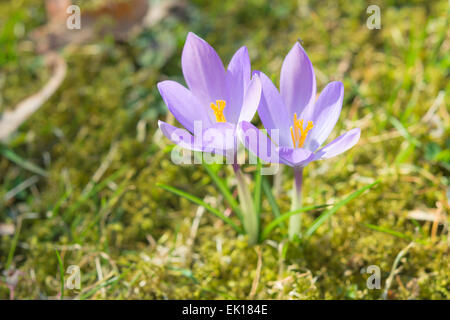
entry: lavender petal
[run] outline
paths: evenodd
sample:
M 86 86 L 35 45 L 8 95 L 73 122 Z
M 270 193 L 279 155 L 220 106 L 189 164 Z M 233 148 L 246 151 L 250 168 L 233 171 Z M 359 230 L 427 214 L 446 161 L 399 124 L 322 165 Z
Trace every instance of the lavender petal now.
M 188 89 L 176 82 L 167 80 L 162 82 L 158 83 L 157 87 L 165 103 L 171 112 L 175 117 L 185 128 L 191 132 L 193 132 L 194 126 L 194 121 L 202 121 L 205 127 L 209 127 L 212 123 L 209 114 L 192 93 Z M 214 116 L 212 113 L 211 117 Z
M 314 107 L 314 113 L 312 119 L 314 126 L 312 130 L 309 133 L 305 142 L 305 148 L 314 151 L 322 145 L 333 129 L 340 115 L 344 96 L 344 88 L 341 82 L 330 82 L 321 93 Z
M 281 69 L 280 80 L 280 92 L 287 107 L 290 118 L 295 112 L 300 119 L 308 120 L 310 118 L 316 96 L 316 81 L 313 66 L 308 56 L 300 44 L 297 42 L 286 56 Z
M 348 131 L 340 136 L 315 153 L 314 160 L 321 160 L 331 158 L 344 152 L 348 150 L 354 146 L 359 140 L 360 136 L 360 128 L 355 128 Z
M 187 37 L 185 45 L 182 54 L 182 68 L 185 80 L 189 88 L 203 106 L 209 109 L 210 103 L 219 100 L 223 100 L 227 101 L 228 95 L 228 90 L 225 69 L 220 58 L 214 49 L 205 41 L 193 33 L 190 32 Z
M 224 114 L 227 120 L 231 122 L 236 123 L 239 117 L 245 94 L 250 82 L 251 76 L 251 66 L 247 48 L 245 46 L 236 51 L 228 66 L 227 73 L 228 89 L 229 87 L 227 106 L 224 111 Z
M 258 113 L 265 128 L 270 134 L 273 129 L 279 129 L 279 141 L 281 146 L 285 146 L 287 147 L 292 146 L 292 140 L 290 134 L 290 126 L 292 126 L 292 118 L 289 116 L 288 111 L 279 92 L 272 82 L 264 73 L 258 71 L 254 73 L 258 75 L 261 81 L 262 87 L 262 91 L 260 103 L 258 110 Z
M 262 87 L 261 82 L 258 75 L 254 75 L 253 79 L 251 81 L 248 86 L 243 102 L 238 121 L 238 123 L 242 121 L 246 121 L 250 122 L 253 118 L 258 108 L 261 96 Z

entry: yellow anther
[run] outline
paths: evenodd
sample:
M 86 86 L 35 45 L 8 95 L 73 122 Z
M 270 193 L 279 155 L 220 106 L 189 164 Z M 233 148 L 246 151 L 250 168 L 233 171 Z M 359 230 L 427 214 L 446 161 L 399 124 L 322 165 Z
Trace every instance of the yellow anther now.
M 291 136 L 293 143 L 294 148 L 302 148 L 305 142 L 308 133 L 313 127 L 313 123 L 312 121 L 308 121 L 308 123 L 305 129 L 303 127 L 303 123 L 304 123 L 303 119 L 298 120 L 297 118 L 297 114 L 295 112 L 293 122 L 294 126 L 290 128 L 291 132 Z
M 292 140 L 293 142 L 294 148 L 296 148 L 296 143 L 297 139 L 295 137 L 294 130 L 293 132 L 293 127 L 291 126 L 290 128 Z
M 226 105 L 226 102 L 223 100 L 216 100 L 216 104 L 212 103 L 211 102 L 210 106 L 213 110 L 216 118 L 216 122 L 226 122 L 226 119 L 223 113 L 223 111 Z

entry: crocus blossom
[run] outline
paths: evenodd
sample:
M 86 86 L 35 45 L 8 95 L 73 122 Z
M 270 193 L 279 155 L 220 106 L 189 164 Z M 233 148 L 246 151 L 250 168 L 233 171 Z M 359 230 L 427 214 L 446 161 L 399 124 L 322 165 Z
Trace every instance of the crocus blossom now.
M 306 53 L 299 43 L 295 43 L 285 59 L 282 66 L 280 78 L 280 92 L 265 74 L 258 72 L 263 89 L 258 113 L 265 128 L 271 136 L 271 138 L 264 134 L 249 122 L 244 121 L 239 124 L 239 137 L 246 147 L 264 161 L 269 162 L 283 163 L 294 168 L 294 181 L 291 210 L 298 210 L 301 206 L 303 167 L 312 161 L 331 158 L 353 147 L 360 138 L 360 128 L 355 128 L 338 137 L 323 148 L 319 149 L 328 137 L 337 122 L 342 108 L 344 90 L 342 82 L 332 82 L 327 85 L 316 101 L 316 81 L 313 67 Z M 289 229 L 289 238 L 301 237 L 301 214 L 290 216 Z
M 185 129 L 181 129 L 161 121 L 157 123 L 166 137 L 176 144 L 186 149 L 223 155 L 232 161 L 236 160 L 237 148 L 237 132 L 238 124 L 242 121 L 251 121 L 258 107 L 262 89 L 258 74 L 251 77 L 251 67 L 247 47 L 242 47 L 235 53 L 226 70 L 215 50 L 205 41 L 194 34 L 189 32 L 182 54 L 182 68 L 184 77 L 189 89 L 174 81 L 165 81 L 158 83 L 158 88 L 163 99 L 170 111 Z M 238 164 L 233 162 L 233 166 L 238 184 L 238 191 L 243 217 L 244 228 L 249 236 L 249 242 L 254 245 L 258 240 L 258 220 L 250 193 Z
M 184 148 L 196 151 L 212 152 L 224 155 L 236 152 L 236 134 L 237 124 L 241 121 L 251 121 L 257 109 L 261 94 L 261 85 L 258 75 L 251 76 L 251 67 L 247 47 L 242 47 L 235 53 L 230 62 L 227 69 L 225 69 L 220 58 L 214 49 L 205 41 L 193 33 L 189 33 L 182 54 L 182 70 L 188 88 L 174 81 L 163 81 L 158 84 L 159 92 L 170 111 L 185 129 L 178 128 L 162 121 L 157 122 L 160 128 L 166 137 L 176 144 Z
M 300 44 L 296 43 L 285 58 L 282 66 L 280 80 L 280 92 L 274 85 L 268 77 L 262 72 L 255 72 L 260 78 L 262 86 L 262 93 L 258 113 L 265 128 L 272 137 L 272 140 L 266 134 L 260 134 L 259 130 L 248 121 L 243 121 L 240 125 L 242 141 L 246 147 L 264 161 L 282 163 L 292 167 L 302 168 L 312 161 L 331 158 L 353 147 L 358 141 L 360 137 L 360 128 L 355 128 L 343 134 L 322 148 L 318 149 L 326 140 L 334 127 L 340 115 L 343 101 L 344 89 L 342 83 L 337 81 L 329 83 L 324 89 L 316 101 L 316 81 L 313 66 L 305 51 Z M 270 155 L 266 150 L 275 150 Z M 272 135 L 275 131 L 277 136 Z M 278 140 L 278 144 L 274 142 Z

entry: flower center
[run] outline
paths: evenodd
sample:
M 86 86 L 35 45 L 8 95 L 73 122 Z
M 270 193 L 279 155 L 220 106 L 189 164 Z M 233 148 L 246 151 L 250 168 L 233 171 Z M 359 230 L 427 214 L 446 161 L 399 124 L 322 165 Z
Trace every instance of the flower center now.
M 302 148 L 303 146 L 308 133 L 313 127 L 313 123 L 312 121 L 308 121 L 308 123 L 305 129 L 303 129 L 303 124 L 304 120 L 302 119 L 298 120 L 297 118 L 297 114 L 295 112 L 293 122 L 294 125 L 290 127 L 291 135 L 294 147 L 295 148 Z
M 226 105 L 226 102 L 223 100 L 216 100 L 216 104 L 215 104 L 212 102 L 211 101 L 210 107 L 213 109 L 215 117 L 216 117 L 216 122 L 226 122 L 226 119 L 223 113 L 223 111 Z

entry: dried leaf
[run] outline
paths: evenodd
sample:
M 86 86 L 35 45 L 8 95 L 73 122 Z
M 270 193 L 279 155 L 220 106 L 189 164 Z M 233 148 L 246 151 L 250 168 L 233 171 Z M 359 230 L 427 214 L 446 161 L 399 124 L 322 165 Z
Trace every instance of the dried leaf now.
M 416 210 L 409 211 L 407 216 L 409 217 L 407 218 L 414 219 L 420 221 L 425 221 L 438 222 L 443 224 L 445 221 L 444 217 L 440 214 L 439 215 L 438 209 L 430 209 L 426 211 L 424 210 L 418 209 L 414 209 Z
M 18 104 L 14 110 L 7 111 L 0 116 L 0 141 L 5 140 L 13 132 L 37 110 L 38 110 L 40 106 L 48 100 L 59 87 L 65 77 L 67 67 L 65 61 L 58 55 L 54 53 L 48 53 L 46 57 L 47 59 L 47 63 L 52 70 L 52 76 L 45 86 L 37 93 L 27 98 Z
M 15 231 L 15 226 L 12 224 L 0 224 L 0 236 L 7 235 L 13 235 Z
M 71 0 L 46 0 L 46 8 L 48 20 L 47 24 L 33 31 L 31 37 L 35 41 L 38 52 L 46 52 L 58 49 L 70 44 L 81 44 L 89 42 L 93 40 L 98 36 L 102 36 L 108 34 L 112 34 L 116 40 L 124 41 L 133 33 L 140 30 L 144 26 L 151 27 L 167 16 L 174 7 L 178 7 L 184 5 L 184 1 L 166 0 L 168 1 L 160 1 L 150 6 L 147 0 L 114 1 L 110 0 L 105 0 L 102 5 L 94 10 L 80 8 L 80 29 L 69 29 L 66 25 L 66 20 L 71 15 L 66 12 L 67 8 L 71 4 Z

